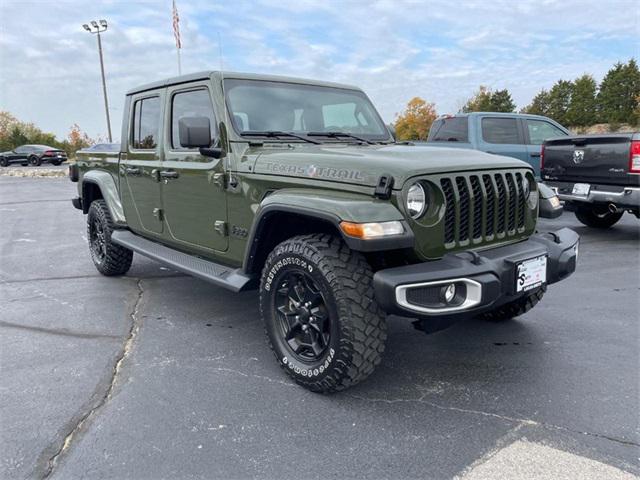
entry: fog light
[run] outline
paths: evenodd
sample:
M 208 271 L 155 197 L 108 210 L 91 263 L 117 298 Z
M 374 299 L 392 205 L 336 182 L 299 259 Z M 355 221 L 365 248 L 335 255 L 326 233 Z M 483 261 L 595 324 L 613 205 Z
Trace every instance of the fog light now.
M 456 295 L 456 287 L 454 283 L 452 283 L 442 289 L 444 290 L 444 299 L 447 304 L 451 303 L 454 299 Z

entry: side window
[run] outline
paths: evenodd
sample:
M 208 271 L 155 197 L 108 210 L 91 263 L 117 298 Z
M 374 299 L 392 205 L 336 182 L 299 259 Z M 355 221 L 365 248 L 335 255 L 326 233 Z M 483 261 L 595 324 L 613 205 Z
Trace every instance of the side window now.
M 518 130 L 517 119 L 513 118 L 492 118 L 483 118 L 481 124 L 483 140 L 488 143 L 497 144 L 518 144 L 522 143 Z
M 542 120 L 526 120 L 530 140 L 530 144 L 535 145 L 540 145 L 547 139 L 566 136 L 564 132 L 550 123 Z
M 205 117 L 209 118 L 210 124 L 210 137 L 213 141 L 215 137 L 216 127 L 216 122 L 211 101 L 208 90 L 204 89 L 195 90 L 177 93 L 173 96 L 172 103 L 171 126 L 171 145 L 174 150 L 187 150 L 180 145 L 179 138 L 179 120 L 184 117 Z
M 27 147 L 21 146 L 22 147 L 17 147 L 14 151 L 17 153 L 26 153 L 28 151 Z
M 160 101 L 159 97 L 151 97 L 136 101 L 134 105 L 133 116 L 134 121 L 132 133 L 132 147 L 138 149 L 153 149 L 157 146 L 160 121 Z

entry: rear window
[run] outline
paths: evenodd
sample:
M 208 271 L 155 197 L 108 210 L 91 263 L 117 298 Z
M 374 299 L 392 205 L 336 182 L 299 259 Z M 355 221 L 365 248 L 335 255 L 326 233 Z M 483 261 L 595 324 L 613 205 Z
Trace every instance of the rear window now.
M 440 141 L 463 142 L 468 142 L 468 117 L 450 117 L 448 118 L 438 119 L 433 124 L 429 132 L 428 141 Z
M 513 118 L 483 118 L 481 124 L 483 140 L 488 143 L 497 144 L 519 144 L 523 142 L 521 141 L 517 124 L 517 119 Z

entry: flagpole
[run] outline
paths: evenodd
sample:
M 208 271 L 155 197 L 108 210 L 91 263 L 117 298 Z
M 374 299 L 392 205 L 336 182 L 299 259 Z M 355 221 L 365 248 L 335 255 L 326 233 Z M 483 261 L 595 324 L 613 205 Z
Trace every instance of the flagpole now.
M 181 73 L 181 61 L 180 48 L 177 48 L 177 52 L 178 68 L 178 74 L 180 77 Z
M 179 15 L 177 9 L 175 0 L 173 0 L 172 5 L 172 13 L 173 27 L 176 46 L 177 53 L 178 69 L 178 74 L 181 75 L 181 57 L 180 53 L 181 47 L 181 41 L 179 27 Z

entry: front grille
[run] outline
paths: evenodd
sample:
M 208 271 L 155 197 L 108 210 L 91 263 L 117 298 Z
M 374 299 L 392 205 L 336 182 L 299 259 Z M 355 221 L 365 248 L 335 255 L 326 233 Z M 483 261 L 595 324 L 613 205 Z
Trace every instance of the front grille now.
M 523 232 L 525 227 L 526 202 L 522 185 L 524 177 L 523 173 L 505 172 L 479 175 L 464 175 L 441 178 L 440 183 L 444 196 L 445 203 L 444 224 L 444 240 L 447 248 L 453 248 L 457 245 L 464 245 L 513 236 Z

